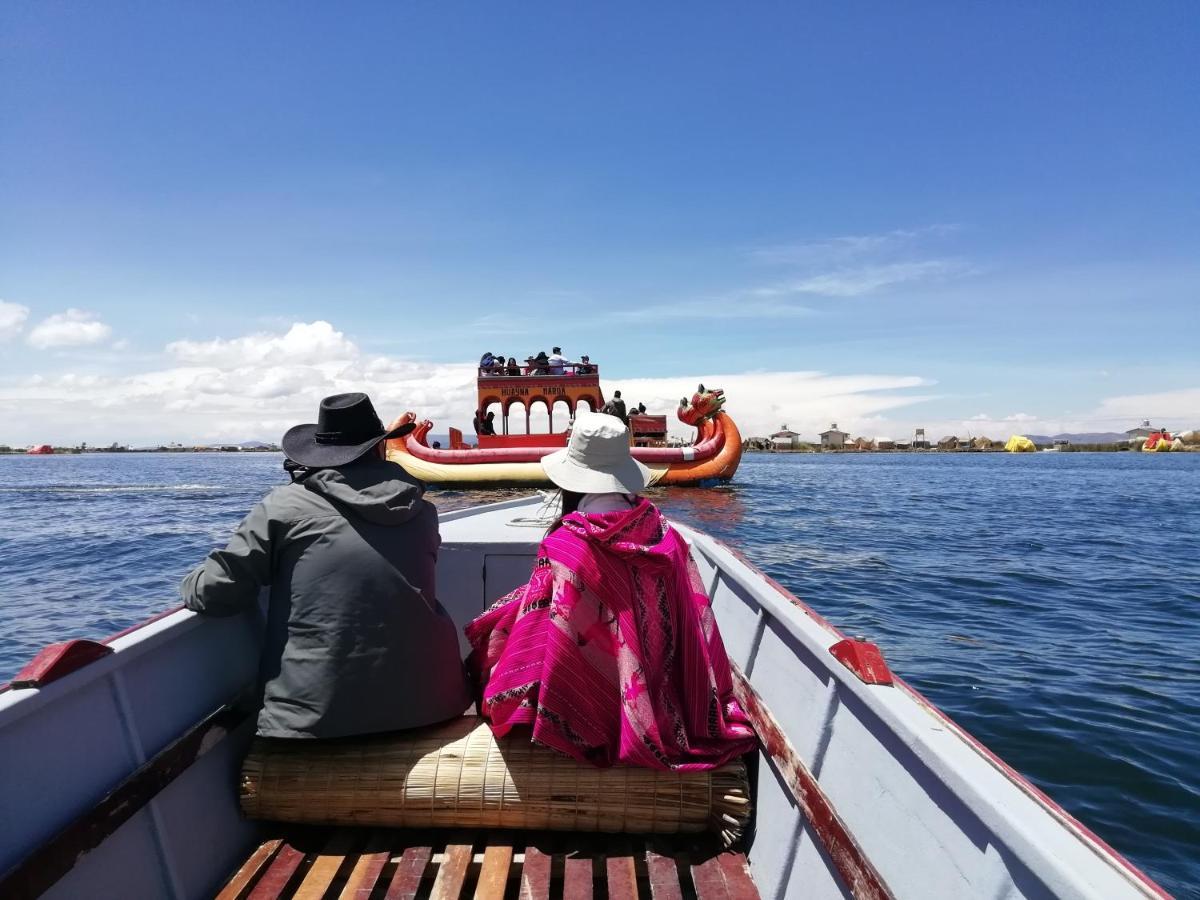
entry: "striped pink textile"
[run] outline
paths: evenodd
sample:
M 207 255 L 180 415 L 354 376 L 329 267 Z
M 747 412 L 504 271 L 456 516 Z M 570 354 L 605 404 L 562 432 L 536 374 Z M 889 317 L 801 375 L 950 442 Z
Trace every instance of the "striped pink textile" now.
M 599 514 L 572 513 L 542 542 L 531 579 L 465 627 L 472 647 L 471 666 L 481 685 L 482 711 L 499 737 L 517 726 L 531 726 L 533 740 L 596 766 L 623 764 L 662 769 L 695 770 L 716 767 L 756 746 L 752 728 L 733 696 L 729 662 L 707 598 L 685 542 L 645 498 L 630 510 Z

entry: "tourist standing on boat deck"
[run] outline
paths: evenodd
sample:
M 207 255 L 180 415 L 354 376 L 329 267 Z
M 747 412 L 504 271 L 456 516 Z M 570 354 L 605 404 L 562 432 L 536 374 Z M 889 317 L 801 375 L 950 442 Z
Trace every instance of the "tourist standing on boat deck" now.
M 628 416 L 625 403 L 621 398 L 621 393 L 618 389 L 614 393 L 612 398 L 603 405 L 601 412 L 619 418 L 624 424 L 628 425 Z
M 435 568 L 440 540 L 436 509 L 423 498 L 424 486 L 384 457 L 385 439 L 406 436 L 412 424 L 386 431 L 365 393 L 329 396 L 321 402 L 318 423 L 293 426 L 281 439 L 294 481 L 270 492 L 246 517 L 225 549 L 215 551 L 182 581 L 181 593 L 187 609 L 221 617 L 254 609 L 262 587 L 271 587 L 260 673 L 264 682 L 258 734 L 284 738 L 333 738 L 422 726 L 462 714 L 471 701 L 453 622 L 438 603 L 435 591 Z
M 528 357 L 527 362 L 530 366 L 529 375 L 550 375 L 549 363 L 549 359 L 544 351 L 540 351 L 535 357 Z
M 521 376 L 521 369 L 515 358 L 509 356 L 507 363 L 505 374 L 508 376 Z
M 590 364 L 590 357 L 587 355 L 582 355 L 580 364 L 575 369 L 575 374 L 582 375 L 593 374 L 595 371 L 594 367 Z
M 549 370 L 551 375 L 556 376 L 560 376 L 564 375 L 565 367 L 572 364 L 567 359 L 562 356 L 562 352 L 560 347 L 552 347 L 552 354 L 549 359 Z
M 531 739 L 598 767 L 619 764 L 686 770 L 714 768 L 754 748 L 755 736 L 733 694 L 731 669 L 709 602 L 686 544 L 653 504 L 637 495 L 646 486 L 649 470 L 631 457 L 628 430 L 615 416 L 579 413 L 567 447 L 541 459 L 546 476 L 562 490 L 562 515 L 541 543 L 530 582 L 507 595 L 465 628 L 473 648 L 470 663 L 481 684 L 481 711 L 498 737 L 518 726 L 531 727 Z

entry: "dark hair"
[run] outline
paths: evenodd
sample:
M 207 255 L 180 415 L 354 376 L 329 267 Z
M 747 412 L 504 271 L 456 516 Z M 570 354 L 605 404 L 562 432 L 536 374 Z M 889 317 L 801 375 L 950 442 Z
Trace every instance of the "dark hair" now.
M 558 529 L 562 524 L 564 517 L 577 511 L 584 494 L 560 488 L 561 510 L 560 515 L 556 518 L 547 530 L 547 535 Z
M 615 390 L 617 391 L 614 391 L 614 398 L 619 398 L 621 397 L 621 393 L 619 390 Z
M 552 348 L 552 352 L 557 353 L 561 353 L 561 347 L 556 346 Z

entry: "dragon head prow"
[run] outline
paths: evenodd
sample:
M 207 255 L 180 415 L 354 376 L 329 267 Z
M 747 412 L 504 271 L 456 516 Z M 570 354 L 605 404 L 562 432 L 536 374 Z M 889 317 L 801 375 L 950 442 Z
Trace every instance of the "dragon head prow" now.
M 724 391 L 720 389 L 706 389 L 704 385 L 700 384 L 690 400 L 682 397 L 677 412 L 677 416 L 681 422 L 690 425 L 697 425 L 706 419 L 715 418 L 722 410 L 725 400 Z

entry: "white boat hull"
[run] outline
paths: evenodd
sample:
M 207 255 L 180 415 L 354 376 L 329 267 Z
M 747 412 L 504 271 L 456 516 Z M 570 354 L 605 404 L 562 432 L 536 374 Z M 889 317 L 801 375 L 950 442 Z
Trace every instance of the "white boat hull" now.
M 711 594 L 728 652 L 780 731 L 760 755 L 756 802 L 757 832 L 748 855 L 763 897 L 832 898 L 878 896 L 925 898 L 1093 897 L 1110 898 L 1167 896 L 1156 886 L 900 680 L 889 685 L 865 683 L 829 651 L 845 637 L 730 549 L 707 536 L 682 527 Z M 0 873 L 7 871 L 96 804 L 124 778 L 255 681 L 262 618 L 202 619 L 180 610 L 112 641 L 114 653 L 43 687 L 0 691 Z M 256 841 L 256 828 L 237 816 L 236 769 L 253 727 L 249 716 L 232 732 L 212 730 L 197 760 L 95 848 L 79 856 L 45 894 L 57 897 L 208 897 Z M 460 626 L 527 577 L 543 528 L 512 521 L 531 518 L 538 501 L 524 500 L 443 514 L 438 596 Z

